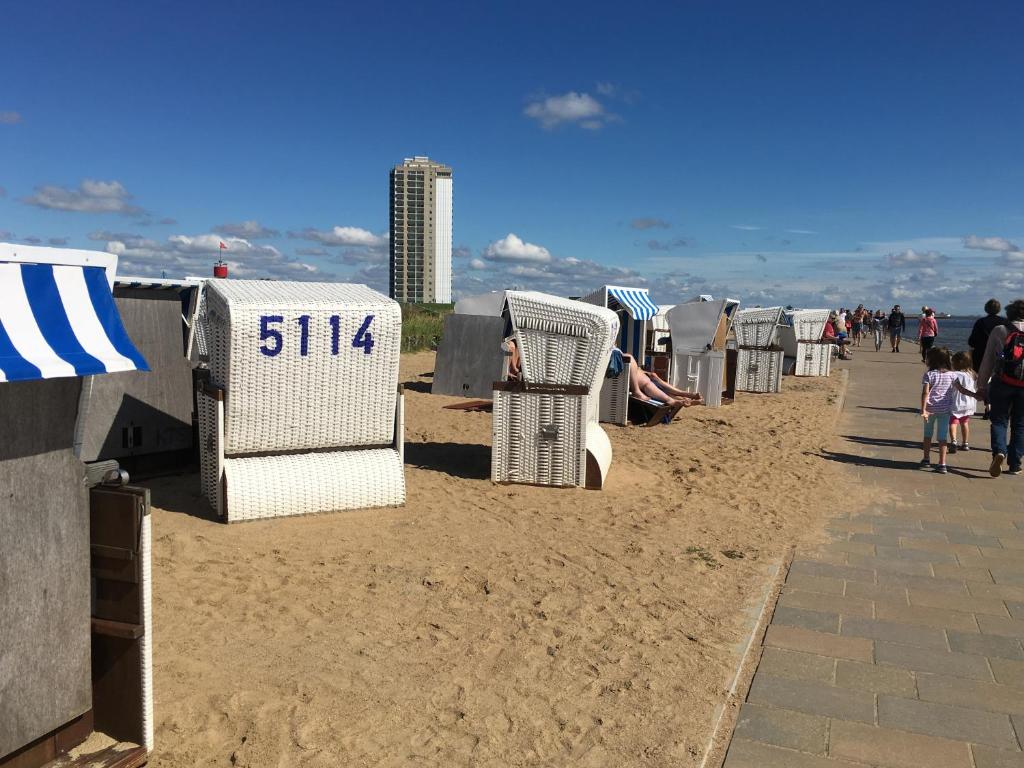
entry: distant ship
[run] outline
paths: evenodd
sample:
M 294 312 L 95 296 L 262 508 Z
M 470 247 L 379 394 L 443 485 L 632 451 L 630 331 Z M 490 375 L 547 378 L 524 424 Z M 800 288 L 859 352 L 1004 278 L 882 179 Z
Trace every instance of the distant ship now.
M 952 315 L 948 313 L 942 312 L 937 312 L 936 314 L 935 312 L 935 317 L 939 319 L 948 319 L 952 317 Z

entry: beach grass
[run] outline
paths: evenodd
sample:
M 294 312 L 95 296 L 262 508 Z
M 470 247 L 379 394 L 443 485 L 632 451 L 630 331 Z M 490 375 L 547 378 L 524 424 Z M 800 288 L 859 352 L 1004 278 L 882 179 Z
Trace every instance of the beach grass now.
M 401 304 L 402 316 L 402 352 L 410 352 L 436 350 L 441 339 L 445 316 L 453 311 L 454 304 Z

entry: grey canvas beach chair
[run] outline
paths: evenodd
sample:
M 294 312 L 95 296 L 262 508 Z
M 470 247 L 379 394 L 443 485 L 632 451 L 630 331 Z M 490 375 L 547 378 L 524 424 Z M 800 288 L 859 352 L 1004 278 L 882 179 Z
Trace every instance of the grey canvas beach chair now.
M 213 280 L 206 285 L 206 338 L 209 352 L 210 381 L 198 395 L 202 486 L 204 495 L 225 522 L 358 508 L 401 505 L 405 499 L 403 463 L 403 397 L 397 384 L 402 320 L 398 304 L 366 286 L 348 284 L 226 280 Z
M 730 300 L 691 301 L 677 305 L 668 312 L 667 319 L 671 333 L 672 353 L 672 385 L 686 391 L 698 391 L 709 408 L 721 406 L 725 374 L 725 341 L 731 326 L 730 314 L 734 314 L 738 302 Z

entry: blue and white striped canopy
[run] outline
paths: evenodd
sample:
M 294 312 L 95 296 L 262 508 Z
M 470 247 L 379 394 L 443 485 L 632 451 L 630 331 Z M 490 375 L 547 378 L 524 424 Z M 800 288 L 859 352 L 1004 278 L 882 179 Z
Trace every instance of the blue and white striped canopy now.
M 149 367 L 126 333 L 114 302 L 104 268 L 99 267 L 0 262 L 0 382 L 90 375 L 135 370 L 149 371 Z
M 646 291 L 625 288 L 609 287 L 608 292 L 615 300 L 627 310 L 635 320 L 648 320 L 657 314 L 659 307 L 651 299 Z

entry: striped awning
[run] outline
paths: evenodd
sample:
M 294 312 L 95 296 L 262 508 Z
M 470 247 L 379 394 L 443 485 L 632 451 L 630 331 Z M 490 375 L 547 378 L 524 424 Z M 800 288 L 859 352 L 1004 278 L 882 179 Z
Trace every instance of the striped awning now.
M 627 310 L 635 320 L 648 320 L 657 314 L 659 307 L 651 299 L 646 291 L 625 288 L 609 287 L 608 292 L 621 306 Z
M 136 370 L 148 371 L 149 367 L 126 333 L 115 305 L 105 271 L 102 267 L 0 262 L 0 381 L 18 381 L 91 375 Z

